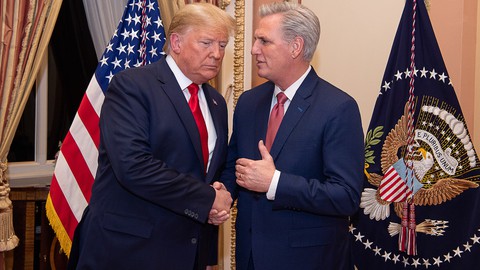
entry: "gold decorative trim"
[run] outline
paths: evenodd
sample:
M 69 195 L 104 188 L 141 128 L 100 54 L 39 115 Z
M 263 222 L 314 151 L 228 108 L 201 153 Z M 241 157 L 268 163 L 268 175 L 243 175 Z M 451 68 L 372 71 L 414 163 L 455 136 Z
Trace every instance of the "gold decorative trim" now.
M 230 6 L 231 1 L 232 0 L 219 0 L 218 6 L 222 9 L 225 10 L 225 9 L 229 4 Z
M 233 105 L 235 109 L 237 101 L 239 97 L 244 90 L 244 48 L 245 16 L 245 4 L 244 0 L 235 0 L 235 17 L 237 26 L 237 30 L 235 35 L 234 46 L 234 74 L 233 97 Z
M 230 247 L 230 268 L 231 270 L 235 270 L 236 268 L 235 252 L 236 250 L 236 236 L 235 225 L 237 214 L 237 206 L 236 208 L 237 203 L 235 201 L 234 205 L 231 210 L 231 235 L 230 242 L 231 240 Z
M 245 0 L 235 0 L 235 18 L 237 27 L 234 42 L 234 67 L 233 94 L 233 108 L 235 108 L 239 97 L 244 91 L 244 54 L 245 42 L 244 38 L 245 34 Z M 230 265 L 231 270 L 236 270 L 235 250 L 236 252 L 236 235 L 235 226 L 237 214 L 236 201 L 231 210 L 231 214 L 230 257 Z

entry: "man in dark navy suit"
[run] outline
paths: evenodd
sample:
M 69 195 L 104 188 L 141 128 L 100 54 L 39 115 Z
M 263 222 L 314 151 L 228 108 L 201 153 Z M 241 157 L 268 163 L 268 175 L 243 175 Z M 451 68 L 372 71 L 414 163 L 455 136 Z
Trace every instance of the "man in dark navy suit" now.
M 236 270 L 289 270 L 294 269 L 311 270 L 315 269 L 330 270 L 353 269 L 348 232 L 349 217 L 358 209 L 363 177 L 364 155 L 363 134 L 359 109 L 355 100 L 344 92 L 320 78 L 309 64 L 319 41 L 320 29 L 319 20 L 314 13 L 302 5 L 286 2 L 265 5 L 260 8 L 260 21 L 254 35 L 255 40 L 251 52 L 256 59 L 259 76 L 270 81 L 241 94 L 235 110 L 232 136 L 230 141 L 226 168 L 221 178 L 227 188 L 238 201 L 238 214 L 236 222 Z
M 207 82 L 218 74 L 229 38 L 234 32 L 235 20 L 225 12 L 212 4 L 189 4 L 176 13 L 171 23 L 167 38 L 168 49 L 166 57 L 150 65 L 126 70 L 115 75 L 109 87 L 102 109 L 100 122 L 101 132 L 98 169 L 92 192 L 91 200 L 76 231 L 69 264 L 71 269 L 176 269 L 183 270 L 200 269 L 204 270 L 215 264 L 218 226 L 228 218 L 232 200 L 230 194 L 221 183 L 215 182 L 224 166 L 227 150 L 227 109 L 223 97 Z

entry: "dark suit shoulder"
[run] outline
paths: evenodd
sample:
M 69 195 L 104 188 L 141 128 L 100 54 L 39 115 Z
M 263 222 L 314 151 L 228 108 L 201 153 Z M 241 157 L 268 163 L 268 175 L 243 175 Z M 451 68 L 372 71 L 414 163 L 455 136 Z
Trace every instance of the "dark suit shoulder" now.
M 209 84 L 207 83 L 206 83 L 202 85 L 202 87 L 204 91 L 208 91 L 208 93 L 212 98 L 216 98 L 224 100 L 224 98 L 218 90 Z
M 326 111 L 331 110 L 335 108 L 339 108 L 345 106 L 353 106 L 358 108 L 358 105 L 355 99 L 350 95 L 348 93 L 318 76 L 316 78 L 309 81 L 305 80 L 306 85 L 302 84 L 297 94 L 302 95 L 305 100 L 309 100 L 314 99 L 310 102 L 313 102 L 317 104 L 321 104 Z M 303 86 L 307 89 L 302 89 Z M 308 88 L 311 87 L 309 92 Z
M 342 102 L 348 100 L 354 100 L 351 96 L 341 89 L 317 75 L 317 74 L 314 68 L 312 68 L 302 83 L 297 93 L 299 95 L 306 99 L 311 95 L 315 96 L 319 96 L 323 99 L 329 100 L 331 102 L 330 98 L 338 102 Z
M 155 62 L 142 66 L 125 69 L 115 74 L 114 78 L 117 76 L 137 78 L 142 78 L 150 76 L 155 77 L 157 72 L 160 67 L 165 64 L 166 66 L 166 62 L 163 58 Z M 164 72 L 166 71 L 161 71 Z
M 319 77 L 319 84 L 320 88 L 325 89 L 325 91 L 329 91 L 330 93 L 335 95 L 341 98 L 348 99 L 353 99 L 353 97 L 348 94 L 348 93 L 334 85 L 327 81 Z
M 166 62 L 162 59 L 151 64 L 139 67 L 135 67 L 124 70 L 115 74 L 108 87 L 108 91 L 106 93 L 106 98 L 108 99 L 113 95 L 123 96 L 125 98 L 130 97 L 130 98 L 134 97 L 139 100 L 142 104 L 149 104 L 155 100 L 156 100 L 153 95 L 164 92 L 163 91 L 159 91 L 166 83 L 159 80 L 159 65 L 161 61 Z M 171 72 L 168 68 L 161 71 L 164 73 Z M 176 85 L 178 88 L 178 84 L 171 84 L 172 90 Z
M 251 95 L 249 94 L 255 95 L 255 93 L 261 92 L 265 92 L 265 90 L 270 89 L 273 91 L 275 85 L 273 82 L 269 81 L 267 81 L 249 90 L 244 92 L 243 94 Z
M 239 98 L 238 103 L 246 102 L 251 104 L 252 103 L 256 103 L 260 102 L 263 98 L 266 98 L 271 99 L 274 89 L 275 85 L 272 82 L 268 81 L 251 89 L 245 91 L 241 94 Z

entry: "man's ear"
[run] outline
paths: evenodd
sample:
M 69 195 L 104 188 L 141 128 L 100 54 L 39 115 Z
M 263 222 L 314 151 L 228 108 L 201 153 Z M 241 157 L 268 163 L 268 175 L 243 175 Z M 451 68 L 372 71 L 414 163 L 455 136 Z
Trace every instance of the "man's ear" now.
M 179 54 L 181 50 L 182 45 L 181 43 L 182 39 L 180 35 L 177 33 L 172 33 L 170 37 L 170 48 L 175 54 Z
M 291 41 L 290 45 L 291 53 L 291 57 L 295 59 L 303 53 L 304 41 L 302 37 L 297 36 Z

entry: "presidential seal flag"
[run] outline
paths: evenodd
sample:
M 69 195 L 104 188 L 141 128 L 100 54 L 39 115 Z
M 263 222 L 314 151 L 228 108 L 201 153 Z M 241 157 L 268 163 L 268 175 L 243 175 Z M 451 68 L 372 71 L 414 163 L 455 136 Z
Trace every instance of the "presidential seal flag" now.
M 355 264 L 359 270 L 368 269 L 474 269 L 480 265 L 480 169 L 480 164 L 451 80 L 444 64 L 423 0 L 407 0 L 388 61 L 365 141 L 365 182 L 359 212 L 352 219 L 350 230 L 354 245 Z

